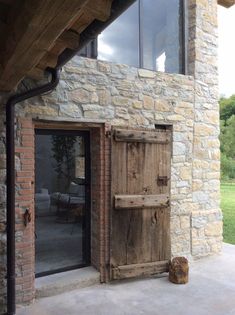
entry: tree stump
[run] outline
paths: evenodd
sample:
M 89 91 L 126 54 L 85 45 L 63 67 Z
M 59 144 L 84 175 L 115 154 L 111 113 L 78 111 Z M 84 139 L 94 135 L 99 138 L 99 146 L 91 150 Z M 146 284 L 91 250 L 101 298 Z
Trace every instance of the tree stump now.
M 176 284 L 186 284 L 188 281 L 188 273 L 189 269 L 188 260 L 184 257 L 176 257 L 174 258 L 173 258 L 169 265 L 169 281 Z

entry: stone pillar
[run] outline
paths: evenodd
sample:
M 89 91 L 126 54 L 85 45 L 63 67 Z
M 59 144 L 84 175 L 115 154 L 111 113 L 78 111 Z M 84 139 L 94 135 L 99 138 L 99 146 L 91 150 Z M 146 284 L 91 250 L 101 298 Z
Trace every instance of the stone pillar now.
M 219 131 L 218 81 L 217 56 L 218 37 L 217 34 L 217 0 L 189 0 L 189 74 L 193 75 L 195 79 L 194 135 L 193 152 L 193 170 L 192 175 L 193 179 L 192 188 L 193 208 L 191 224 L 192 230 L 192 255 L 197 257 L 206 255 L 220 251 L 222 242 L 222 217 L 219 204 L 220 200 L 220 164 Z

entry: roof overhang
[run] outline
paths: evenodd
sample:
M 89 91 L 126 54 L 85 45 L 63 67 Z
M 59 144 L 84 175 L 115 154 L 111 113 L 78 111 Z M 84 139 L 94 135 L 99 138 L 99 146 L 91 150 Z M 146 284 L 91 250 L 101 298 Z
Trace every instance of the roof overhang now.
M 58 68 L 62 66 L 67 62 L 89 41 L 94 38 L 134 2 L 136 0 L 32 0 L 0 0 L 0 36 L 1 40 L 0 51 L 0 91 L 10 91 L 16 87 L 23 78 L 28 77 L 39 79 L 44 77 L 45 70 L 49 67 L 54 68 Z M 218 4 L 228 7 L 232 6 L 235 0 L 218 0 Z
M 10 91 L 16 87 L 23 78 L 28 77 L 39 79 L 44 77 L 44 73 L 47 68 L 58 68 L 64 64 L 75 55 L 80 48 L 89 40 L 95 37 L 113 20 L 136 0 L 32 0 L 0 0 L 0 36 L 1 40 L 0 53 L 0 91 Z

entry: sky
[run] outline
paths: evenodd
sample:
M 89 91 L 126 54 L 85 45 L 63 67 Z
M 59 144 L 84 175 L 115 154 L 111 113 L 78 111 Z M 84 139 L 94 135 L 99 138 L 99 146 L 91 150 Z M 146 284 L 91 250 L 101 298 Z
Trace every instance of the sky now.
M 219 71 L 219 89 L 220 95 L 224 95 L 224 96 L 228 97 L 235 93 L 235 5 L 228 9 L 219 6 L 218 18 L 219 30 L 219 49 L 218 53 Z

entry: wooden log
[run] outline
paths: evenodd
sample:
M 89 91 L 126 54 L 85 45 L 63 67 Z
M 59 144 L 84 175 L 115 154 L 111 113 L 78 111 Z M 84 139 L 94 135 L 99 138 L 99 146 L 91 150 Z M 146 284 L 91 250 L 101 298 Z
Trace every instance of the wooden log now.
M 160 194 L 156 195 L 115 195 L 114 198 L 114 207 L 116 210 L 121 209 L 143 209 L 148 208 L 165 207 L 169 206 L 170 199 L 168 194 Z
M 173 258 L 169 265 L 169 278 L 170 282 L 177 284 L 186 284 L 188 281 L 188 273 L 189 269 L 188 260 L 184 257 L 177 257 Z

